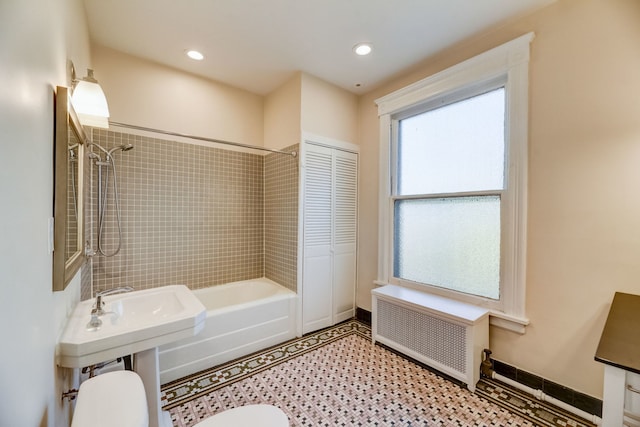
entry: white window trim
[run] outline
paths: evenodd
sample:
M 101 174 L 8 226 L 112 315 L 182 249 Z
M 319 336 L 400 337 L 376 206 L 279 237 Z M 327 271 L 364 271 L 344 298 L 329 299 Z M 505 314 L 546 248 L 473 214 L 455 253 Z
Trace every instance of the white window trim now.
M 529 33 L 376 100 L 380 126 L 378 277 L 376 284 L 390 283 L 393 279 L 391 269 L 393 224 L 390 203 L 392 193 L 391 182 L 392 166 L 391 151 L 393 134 L 391 128 L 394 116 L 434 98 L 440 97 L 464 88 L 500 78 L 506 78 L 506 133 L 508 140 L 508 163 L 505 168 L 512 198 L 504 200 L 507 211 L 504 211 L 505 227 L 509 228 L 510 241 L 504 242 L 501 292 L 502 308 L 491 310 L 491 324 L 523 334 L 529 322 L 525 315 L 526 265 L 528 134 L 528 83 L 529 47 L 535 33 Z M 429 292 L 438 291 L 430 288 Z

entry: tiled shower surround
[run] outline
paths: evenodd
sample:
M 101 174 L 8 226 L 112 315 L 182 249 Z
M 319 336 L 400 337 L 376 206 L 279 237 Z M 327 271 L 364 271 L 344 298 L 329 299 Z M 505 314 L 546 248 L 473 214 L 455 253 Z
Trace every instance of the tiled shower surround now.
M 269 154 L 264 159 L 264 204 L 265 272 L 264 276 L 296 292 L 297 275 L 298 181 L 298 163 L 296 158 L 279 154 Z M 284 148 L 283 152 L 299 151 L 299 145 Z
M 122 246 L 119 253 L 113 257 L 93 256 L 93 292 L 120 286 L 131 286 L 137 290 L 173 284 L 184 284 L 193 289 L 261 277 L 267 277 L 295 291 L 296 277 L 298 173 L 297 158 L 280 154 L 260 155 L 97 129 L 92 129 L 92 141 L 109 150 L 122 144 L 132 144 L 134 148 L 128 151 L 117 150 L 113 154 L 116 164 L 122 231 Z M 108 254 L 117 248 L 118 232 L 112 185 L 108 190 L 108 203 L 102 242 L 102 250 Z M 97 166 L 90 162 L 93 169 L 89 207 L 92 211 L 90 224 L 92 247 L 98 251 L 98 201 Z M 83 289 L 83 299 L 91 294 Z M 296 145 L 285 150 L 298 150 Z M 104 155 L 94 147 L 94 152 Z M 108 167 L 111 182 L 112 172 Z

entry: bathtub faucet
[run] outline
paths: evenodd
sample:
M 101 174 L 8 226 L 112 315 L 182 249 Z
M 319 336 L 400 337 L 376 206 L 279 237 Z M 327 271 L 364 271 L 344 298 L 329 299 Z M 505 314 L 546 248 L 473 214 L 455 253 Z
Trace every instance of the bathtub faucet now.
M 133 291 L 133 288 L 129 286 L 119 287 L 106 290 L 96 293 L 96 302 L 94 307 L 91 312 L 92 316 L 98 317 L 106 314 L 103 309 L 104 303 L 101 298 L 104 296 Z

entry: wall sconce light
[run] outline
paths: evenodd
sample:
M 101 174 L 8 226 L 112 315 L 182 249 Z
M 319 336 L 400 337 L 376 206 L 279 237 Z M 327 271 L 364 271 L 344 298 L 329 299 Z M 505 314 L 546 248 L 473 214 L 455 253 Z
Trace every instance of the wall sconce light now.
M 109 111 L 107 101 L 104 93 L 97 80 L 94 78 L 92 69 L 87 69 L 87 75 L 81 79 L 76 79 L 75 70 L 72 63 L 71 65 L 72 83 L 73 87 L 72 102 L 74 108 L 82 125 L 103 128 L 109 128 Z

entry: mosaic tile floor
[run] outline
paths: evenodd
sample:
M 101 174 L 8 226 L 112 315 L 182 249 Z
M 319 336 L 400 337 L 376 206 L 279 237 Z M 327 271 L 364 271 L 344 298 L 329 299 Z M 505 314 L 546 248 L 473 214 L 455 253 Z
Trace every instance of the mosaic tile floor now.
M 385 348 L 371 343 L 369 327 L 357 321 L 349 321 L 339 325 L 162 386 L 163 407 L 170 412 L 175 427 L 189 427 L 220 411 L 247 404 L 266 403 L 279 407 L 288 415 L 291 426 L 565 426 L 586 427 L 591 425 L 560 410 L 544 404 L 492 381 L 481 380 L 473 394 L 463 387 L 428 370 Z

